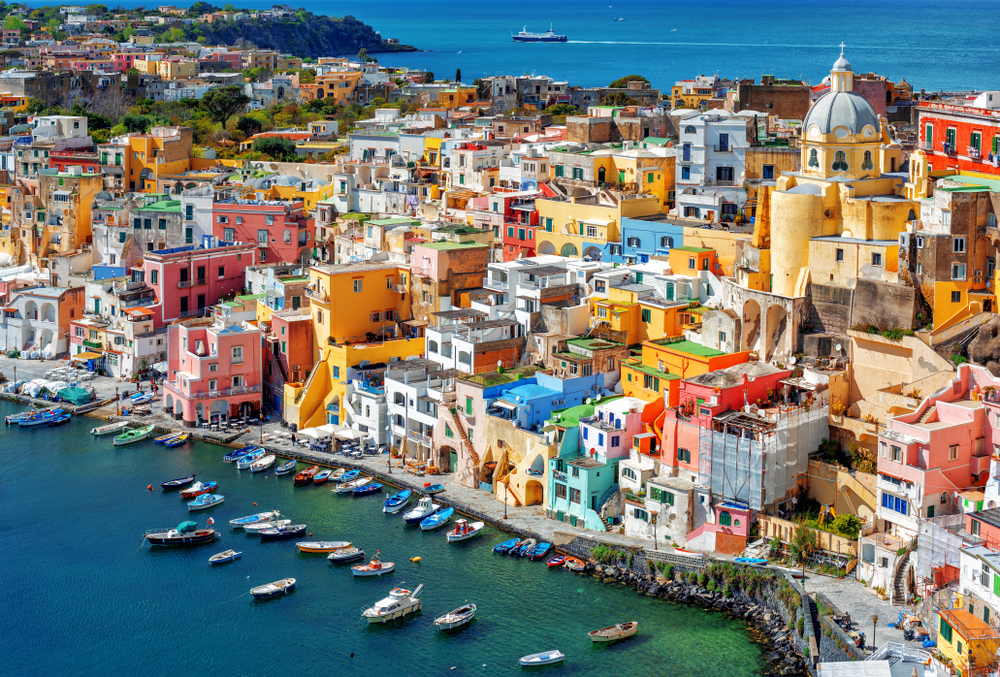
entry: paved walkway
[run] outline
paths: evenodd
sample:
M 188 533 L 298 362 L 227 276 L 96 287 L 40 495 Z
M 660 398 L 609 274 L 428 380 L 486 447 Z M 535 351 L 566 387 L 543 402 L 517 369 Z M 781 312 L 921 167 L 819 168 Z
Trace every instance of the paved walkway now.
M 879 616 L 874 638 L 876 646 L 883 644 L 888 641 L 897 642 L 904 642 L 902 630 L 887 627 L 887 623 L 898 621 L 899 613 L 908 609 L 903 606 L 894 606 L 890 602 L 882 600 L 869 590 L 859 581 L 853 578 L 840 579 L 815 574 L 807 573 L 804 583 L 805 590 L 809 593 L 822 593 L 839 608 L 840 612 L 849 612 L 856 625 L 855 629 L 864 632 L 868 643 L 872 642 L 872 623 L 871 618 L 873 614 Z M 919 648 L 919 644 L 913 643 L 914 647 Z

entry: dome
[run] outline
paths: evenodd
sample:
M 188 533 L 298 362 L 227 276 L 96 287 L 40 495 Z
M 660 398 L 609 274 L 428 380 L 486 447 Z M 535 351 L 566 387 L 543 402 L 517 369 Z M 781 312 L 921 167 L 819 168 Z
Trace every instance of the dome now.
M 880 126 L 877 115 L 871 105 L 863 98 L 851 92 L 832 91 L 819 98 L 808 111 L 802 126 L 806 133 L 811 136 L 813 127 L 818 127 L 819 134 L 832 134 L 837 127 L 846 127 L 849 135 L 861 135 L 866 126 L 872 126 L 875 134 L 879 134 Z
M 833 66 L 832 70 L 837 71 L 851 71 L 852 69 L 850 64 L 842 52 L 840 56 Z

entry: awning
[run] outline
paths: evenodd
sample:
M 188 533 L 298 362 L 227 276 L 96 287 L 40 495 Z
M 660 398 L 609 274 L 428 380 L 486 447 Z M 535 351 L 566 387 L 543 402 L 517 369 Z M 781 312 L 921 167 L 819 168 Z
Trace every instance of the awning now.
M 497 400 L 493 402 L 492 406 L 496 406 L 510 410 L 516 410 L 517 406 L 502 400 Z
M 72 360 L 81 361 L 85 361 L 102 358 L 102 354 L 93 352 L 86 351 L 72 356 Z
M 168 370 L 168 364 L 166 361 L 156 362 L 153 366 L 152 364 L 152 369 L 162 374 L 167 374 Z
M 365 435 L 358 431 L 349 428 L 340 431 L 335 434 L 336 439 L 346 441 L 351 440 L 362 439 Z

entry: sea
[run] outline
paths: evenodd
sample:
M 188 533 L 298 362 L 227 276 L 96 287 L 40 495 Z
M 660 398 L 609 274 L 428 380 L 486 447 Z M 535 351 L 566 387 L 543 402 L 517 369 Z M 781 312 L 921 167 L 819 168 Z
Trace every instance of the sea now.
M 220 459 L 230 449 L 197 441 L 171 450 L 148 441 L 116 448 L 109 437 L 95 438 L 88 433 L 100 420 L 76 416 L 65 427 L 0 428 L 0 573 L 0 624 L 1 674 L 12 677 L 142 675 L 190 677 L 199 675 L 322 676 L 477 675 L 519 674 L 518 657 L 557 648 L 566 654 L 565 664 L 547 669 L 545 675 L 662 675 L 682 677 L 754 677 L 763 667 L 760 647 L 751 642 L 743 625 L 718 613 L 639 596 L 632 589 L 492 553 L 491 547 L 510 536 L 489 526 L 477 540 L 448 545 L 443 530 L 424 533 L 381 511 L 385 495 L 363 498 L 335 495 L 326 487 L 294 488 L 290 476 L 242 472 Z M 227 526 L 230 519 L 274 508 L 307 527 L 314 540 L 348 540 L 397 564 L 395 573 L 379 578 L 353 579 L 346 565 L 331 565 L 323 555 L 300 554 L 292 541 L 266 543 Z M 212 545 L 181 549 L 151 548 L 141 538 L 146 529 L 175 526 L 190 516 L 179 494 L 161 492 L 159 482 L 188 475 L 218 481 L 224 504 L 192 515 L 203 524 L 210 515 L 222 536 Z M 384 627 L 363 624 L 360 612 L 396 587 L 422 585 L 422 613 Z M 611 646 L 592 645 L 586 632 L 629 619 L 640 621 L 639 636 Z M 478 617 L 467 627 L 446 634 L 433 628 L 433 618 L 469 602 L 478 604 Z M 297 589 L 289 596 L 257 602 L 247 593 L 251 587 L 286 577 L 297 578 Z M 230 548 L 243 552 L 241 560 L 211 567 L 208 556 Z M 0 401 L 0 416 L 24 407 Z
M 352 15 L 376 28 L 382 35 L 419 48 L 421 53 L 377 54 L 380 64 L 431 70 L 438 79 L 452 79 L 459 69 L 464 83 L 483 76 L 537 74 L 583 86 L 604 86 L 623 75 L 640 74 L 665 92 L 677 81 L 703 74 L 731 78 L 758 78 L 766 74 L 820 83 L 839 55 L 841 42 L 856 73 L 874 72 L 896 81 L 905 78 L 918 91 L 1000 89 L 1000 34 L 994 30 L 1000 16 L 998 0 L 911 0 L 903 4 L 886 0 L 772 0 L 765 2 L 726 0 L 627 2 L 620 0 L 461 0 L 381 0 L 374 2 L 299 0 L 290 5 L 333 16 Z M 568 36 L 567 44 L 514 44 L 510 35 L 524 29 L 535 32 L 554 31 Z M 242 0 L 237 7 L 270 8 L 274 0 Z M 134 0 L 123 0 L 114 6 L 151 5 Z M 31 0 L 28 4 L 52 4 Z

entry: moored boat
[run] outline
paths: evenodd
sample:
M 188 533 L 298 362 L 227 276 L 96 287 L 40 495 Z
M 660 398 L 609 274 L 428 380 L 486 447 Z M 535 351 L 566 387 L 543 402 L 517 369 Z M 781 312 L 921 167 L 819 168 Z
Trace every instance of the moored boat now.
M 141 394 L 133 395 L 130 399 L 131 405 L 140 405 L 149 403 L 152 399 L 151 395 L 147 393 L 139 393 Z
M 321 485 L 327 482 L 334 471 L 329 469 L 324 469 L 315 475 L 313 481 L 314 485 Z
M 737 563 L 753 565 L 758 566 L 763 566 L 767 564 L 768 560 L 763 558 L 736 557 L 734 561 Z
M 448 630 L 463 626 L 471 621 L 476 616 L 477 608 L 475 604 L 467 604 L 439 617 L 434 620 L 434 625 L 441 630 Z
M 362 612 L 362 616 L 371 624 L 388 622 L 419 611 L 421 607 L 418 596 L 423 587 L 421 583 L 414 591 L 401 588 L 395 588 L 390 592 L 388 597 L 384 598 Z
M 424 487 L 423 491 L 428 495 L 435 495 L 441 493 L 445 491 L 445 487 L 440 484 L 429 484 Z
M 338 477 L 333 480 L 338 483 L 344 483 L 352 481 L 356 479 L 361 475 L 361 471 L 357 469 L 353 469 L 343 473 Z
M 50 421 L 67 412 L 61 408 L 53 408 L 45 410 L 40 410 L 40 412 L 17 420 L 18 427 L 30 427 L 42 425 L 47 425 Z
M 346 470 L 342 468 L 338 468 L 333 471 L 328 480 L 328 482 L 335 483 L 339 482 L 340 478 L 346 473 Z
M 169 480 L 161 483 L 161 488 L 166 491 L 176 490 L 189 485 L 195 481 L 196 474 L 186 477 Z
M 247 525 L 243 527 L 244 532 L 249 535 L 259 535 L 264 531 L 287 526 L 291 524 L 291 519 L 280 519 L 267 522 L 263 522 Z
M 525 557 L 537 544 L 537 540 L 530 538 L 521 542 L 520 546 L 509 551 L 510 555 L 518 557 Z
M 372 478 L 368 477 L 361 477 L 349 482 L 339 484 L 336 488 L 332 490 L 334 493 L 343 494 L 350 494 L 356 489 L 372 482 Z
M 484 522 L 476 522 L 470 523 L 464 519 L 458 519 L 455 524 L 455 528 L 448 531 L 446 536 L 449 543 L 467 540 L 479 535 L 485 526 Z
M 300 552 L 309 553 L 331 553 L 335 551 L 350 548 L 352 544 L 347 541 L 312 541 L 308 542 L 299 542 L 296 545 Z
M 250 472 L 253 473 L 261 472 L 267 469 L 276 462 L 276 456 L 272 454 L 268 454 L 253 462 L 249 467 Z
M 420 530 L 425 531 L 434 530 L 443 526 L 450 520 L 455 511 L 453 507 L 449 507 L 434 514 L 429 516 L 420 522 Z
M 383 487 L 382 483 L 368 482 L 363 485 L 355 487 L 352 492 L 353 497 L 359 497 L 373 494 L 381 491 Z
M 174 432 L 163 435 L 154 438 L 154 442 L 157 444 L 164 444 L 168 441 L 182 434 L 181 432 Z
M 333 562 L 347 562 L 359 560 L 364 558 L 365 552 L 361 549 L 354 546 L 334 551 L 328 555 L 327 559 Z
M 692 551 L 681 548 L 674 547 L 674 552 L 679 555 L 700 559 L 704 558 L 704 554 L 699 552 Z
M 557 555 L 547 560 L 547 566 L 550 568 L 559 567 L 563 565 L 566 561 L 567 557 L 563 555 Z
M 217 494 L 202 494 L 187 504 L 188 510 L 191 511 L 198 511 L 214 507 L 224 502 L 224 496 Z
M 253 463 L 265 456 L 265 450 L 258 448 L 239 459 L 236 463 L 238 470 L 248 469 Z
M 386 513 L 393 514 L 397 512 L 407 505 L 411 497 L 412 493 L 410 490 L 403 490 L 387 498 L 383 505 L 383 512 Z
M 126 421 L 120 421 L 111 423 L 91 429 L 91 434 L 95 436 L 102 436 L 118 432 L 128 427 L 130 422 Z
M 295 589 L 296 582 L 296 578 L 286 578 L 270 583 L 252 588 L 249 592 L 257 599 L 264 599 L 287 594 Z
M 7 425 L 17 424 L 21 420 L 39 416 L 54 411 L 56 407 L 52 407 L 44 409 L 31 409 L 6 416 L 5 421 Z
M 527 553 L 527 557 L 532 560 L 542 560 L 548 552 L 552 549 L 552 544 L 547 542 L 543 542 L 538 544 Z
M 565 563 L 566 568 L 572 571 L 577 572 L 581 572 L 584 570 L 585 566 L 584 562 L 576 558 L 571 557 L 567 557 Z
M 294 477 L 294 486 L 304 486 L 310 484 L 315 476 L 319 471 L 319 467 L 315 465 L 300 472 Z
M 182 433 L 168 440 L 163 445 L 168 448 L 174 448 L 185 444 L 189 437 L 188 433 Z
M 235 529 L 244 528 L 250 525 L 266 523 L 270 523 L 277 519 L 280 514 L 277 510 L 272 510 L 230 520 L 230 525 Z
M 235 462 L 244 456 L 255 450 L 255 446 L 251 444 L 231 452 L 227 454 L 223 457 L 223 461 L 229 463 Z
M 588 635 L 594 643 L 608 643 L 613 642 L 633 636 L 637 633 L 638 627 L 638 622 L 633 621 L 631 622 L 621 623 L 589 632 Z
M 308 525 L 302 524 L 290 524 L 282 526 L 276 526 L 273 528 L 260 531 L 261 541 L 278 540 L 284 540 L 300 536 L 305 533 Z
M 526 667 L 549 665 L 561 662 L 565 660 L 565 656 L 560 650 L 549 650 L 551 651 L 542 652 L 525 656 L 518 661 L 520 665 Z
M 415 508 L 403 514 L 404 521 L 408 524 L 415 524 L 420 522 L 441 509 L 441 505 L 433 503 L 431 497 L 422 497 Z
M 515 538 L 516 539 L 510 539 L 499 544 L 493 547 L 493 551 L 500 554 L 506 554 L 510 550 L 515 547 L 519 546 L 519 540 Z
M 363 565 L 358 565 L 351 567 L 353 577 L 362 577 L 377 576 L 392 572 L 394 569 L 394 562 L 382 562 L 380 559 L 380 554 L 377 550 L 376 556 L 367 564 Z
M 209 493 L 216 489 L 218 485 L 217 481 L 202 482 L 198 481 L 188 488 L 181 491 L 180 496 L 184 499 L 193 498 L 203 494 Z
M 67 413 L 63 413 L 56 416 L 47 421 L 47 425 L 50 427 L 61 425 L 67 423 L 71 418 L 71 414 Z
M 275 470 L 275 476 L 282 476 L 293 472 L 297 464 L 297 460 L 292 459 L 278 466 Z
M 147 439 L 154 429 L 154 425 L 147 425 L 139 428 L 129 430 L 115 437 L 113 442 L 114 446 L 123 446 Z
M 169 546 L 198 545 L 214 541 L 217 535 L 215 530 L 210 528 L 198 529 L 196 521 L 184 521 L 175 528 L 153 529 L 147 530 L 144 535 L 147 541 L 154 546 Z
M 232 561 L 242 556 L 242 553 L 231 549 L 216 554 L 210 557 L 209 560 L 210 564 L 220 564 Z

